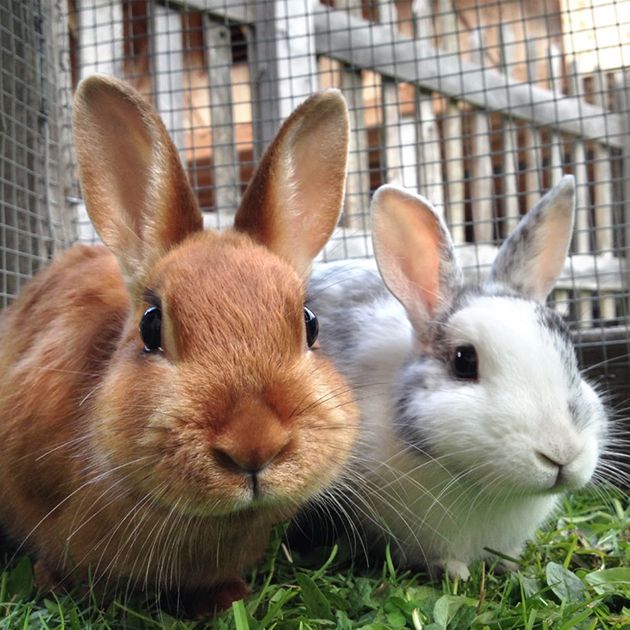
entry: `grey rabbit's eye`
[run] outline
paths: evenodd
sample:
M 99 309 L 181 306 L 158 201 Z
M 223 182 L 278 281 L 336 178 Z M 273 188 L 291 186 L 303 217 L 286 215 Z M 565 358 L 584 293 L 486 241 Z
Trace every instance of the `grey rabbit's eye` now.
M 310 309 L 305 306 L 304 309 L 304 314 L 306 329 L 306 334 L 308 347 L 312 347 L 317 339 L 319 331 L 319 327 L 318 320 L 316 316 Z
M 140 332 L 144 345 L 145 352 L 153 352 L 161 350 L 161 309 L 157 306 L 151 306 L 143 314 L 140 324 Z
M 474 345 L 464 345 L 456 347 L 453 358 L 453 367 L 455 375 L 459 378 L 469 380 L 476 380 L 478 377 L 478 360 L 476 351 Z

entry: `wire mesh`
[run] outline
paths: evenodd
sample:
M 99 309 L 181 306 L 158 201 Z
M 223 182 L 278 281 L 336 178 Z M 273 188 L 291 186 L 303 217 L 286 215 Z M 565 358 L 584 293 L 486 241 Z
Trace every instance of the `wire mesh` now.
M 628 280 L 630 265 L 630 158 L 629 121 L 630 0 L 544 0 L 504 2 L 493 0 L 235 0 L 68 0 L 61 20 L 68 28 L 61 45 L 71 58 L 71 83 L 98 71 L 126 78 L 156 105 L 179 150 L 210 227 L 229 225 L 241 194 L 263 149 L 291 110 L 313 91 L 333 86 L 342 89 L 350 107 L 352 131 L 345 207 L 341 223 L 323 257 L 329 259 L 371 256 L 368 210 L 371 192 L 383 182 L 397 182 L 428 197 L 445 216 L 462 261 L 471 277 L 482 275 L 496 253 L 496 247 L 526 211 L 565 173 L 574 173 L 577 183 L 577 219 L 570 260 L 552 297 L 552 305 L 572 324 L 583 361 L 600 366 L 594 371 L 625 398 L 630 397 L 630 328 Z M 76 231 L 83 241 L 95 238 L 84 210 L 79 212 Z M 19 35 L 3 25 L 3 55 L 15 49 L 4 41 Z M 14 195 L 7 209 L 30 206 Z M 17 176 L 6 170 L 2 183 Z
M 52 254 L 57 245 L 63 245 L 64 174 L 61 156 L 62 148 L 59 109 L 61 104 L 57 71 L 57 37 L 50 4 L 43 2 L 23 2 L 19 0 L 3 0 L 0 5 L 0 188 L 2 192 L 0 202 L 0 305 L 5 306 L 33 274 Z

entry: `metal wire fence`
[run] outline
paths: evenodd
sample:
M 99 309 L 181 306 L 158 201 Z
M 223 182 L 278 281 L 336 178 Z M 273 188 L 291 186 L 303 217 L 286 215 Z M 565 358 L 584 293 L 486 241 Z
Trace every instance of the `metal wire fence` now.
M 58 68 L 60 39 L 57 25 L 52 18 L 52 6 L 45 2 L 23 2 L 19 0 L 1 0 L 0 5 L 0 250 L 0 306 L 5 306 L 40 266 L 53 254 L 56 247 L 66 245 L 71 240 L 70 225 L 63 225 L 66 218 L 65 206 L 67 165 L 64 166 L 61 118 L 61 97 Z
M 81 77 L 100 71 L 126 78 L 156 105 L 180 152 L 210 227 L 228 225 L 259 156 L 285 116 L 311 92 L 331 86 L 341 88 L 350 106 L 352 131 L 346 201 L 342 221 L 324 255 L 325 259 L 371 256 L 368 213 L 370 193 L 383 182 L 397 182 L 426 195 L 444 213 L 463 263 L 471 275 L 483 274 L 500 243 L 522 215 L 564 172 L 576 175 L 578 213 L 572 255 L 552 297 L 553 306 L 571 322 L 583 361 L 599 365 L 599 377 L 630 399 L 630 297 L 628 286 L 630 263 L 630 79 L 630 0 L 494 0 L 164 0 L 61 0 L 50 9 L 61 26 L 49 34 L 70 67 L 55 68 L 60 102 Z M 2 56 L 14 54 L 21 31 L 2 17 Z M 25 168 L 33 177 L 54 177 L 55 166 L 37 146 L 32 155 L 41 162 Z M 9 235 L 10 213 L 31 206 L 16 194 L 3 197 L 2 229 Z M 12 158 L 3 162 L 2 184 L 22 187 Z M 83 240 L 94 238 L 85 212 L 79 209 L 75 233 Z M 39 3 L 2 0 L 14 13 Z M 21 82 L 23 73 L 11 73 L 3 62 L 3 82 Z M 40 260 L 50 252 L 26 250 L 23 260 Z M 22 126 L 36 129 L 39 109 Z M 3 254 L 21 249 L 5 238 Z M 17 226 L 16 233 L 32 234 L 28 222 Z M 11 296 L 18 285 L 4 285 L 4 296 Z M 19 273 L 28 276 L 37 265 L 26 265 Z M 24 215 L 42 220 L 41 208 Z

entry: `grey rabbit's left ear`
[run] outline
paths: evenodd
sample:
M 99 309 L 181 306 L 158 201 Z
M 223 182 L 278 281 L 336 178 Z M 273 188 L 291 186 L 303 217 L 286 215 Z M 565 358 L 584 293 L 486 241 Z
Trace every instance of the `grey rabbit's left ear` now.
M 429 201 L 394 185 L 384 185 L 377 190 L 372 200 L 372 235 L 375 255 L 379 270 L 385 283 L 391 292 L 403 305 L 416 332 L 422 338 L 430 323 L 441 309 L 448 308 L 462 283 L 461 270 L 455 258 L 452 241 L 445 225 Z
M 534 208 L 527 213 L 500 248 L 490 274 L 489 281 L 503 284 L 543 304 L 564 267 L 569 248 L 573 229 L 575 209 L 575 178 L 571 175 L 565 175 L 558 184 L 543 197 Z

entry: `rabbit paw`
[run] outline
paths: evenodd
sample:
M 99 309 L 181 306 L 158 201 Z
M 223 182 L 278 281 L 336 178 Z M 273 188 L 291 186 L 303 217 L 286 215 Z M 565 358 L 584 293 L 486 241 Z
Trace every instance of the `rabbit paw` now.
M 470 573 L 468 569 L 467 564 L 461 561 L 452 559 L 435 560 L 430 569 L 430 573 L 433 578 L 440 577 L 445 574 L 451 579 L 458 578 L 463 581 L 467 581 L 470 577 Z
M 173 592 L 167 593 L 166 608 L 170 612 L 200 621 L 209 619 L 231 607 L 233 602 L 247 597 L 250 591 L 243 579 L 233 579 L 206 589 L 197 589 L 179 593 Z

